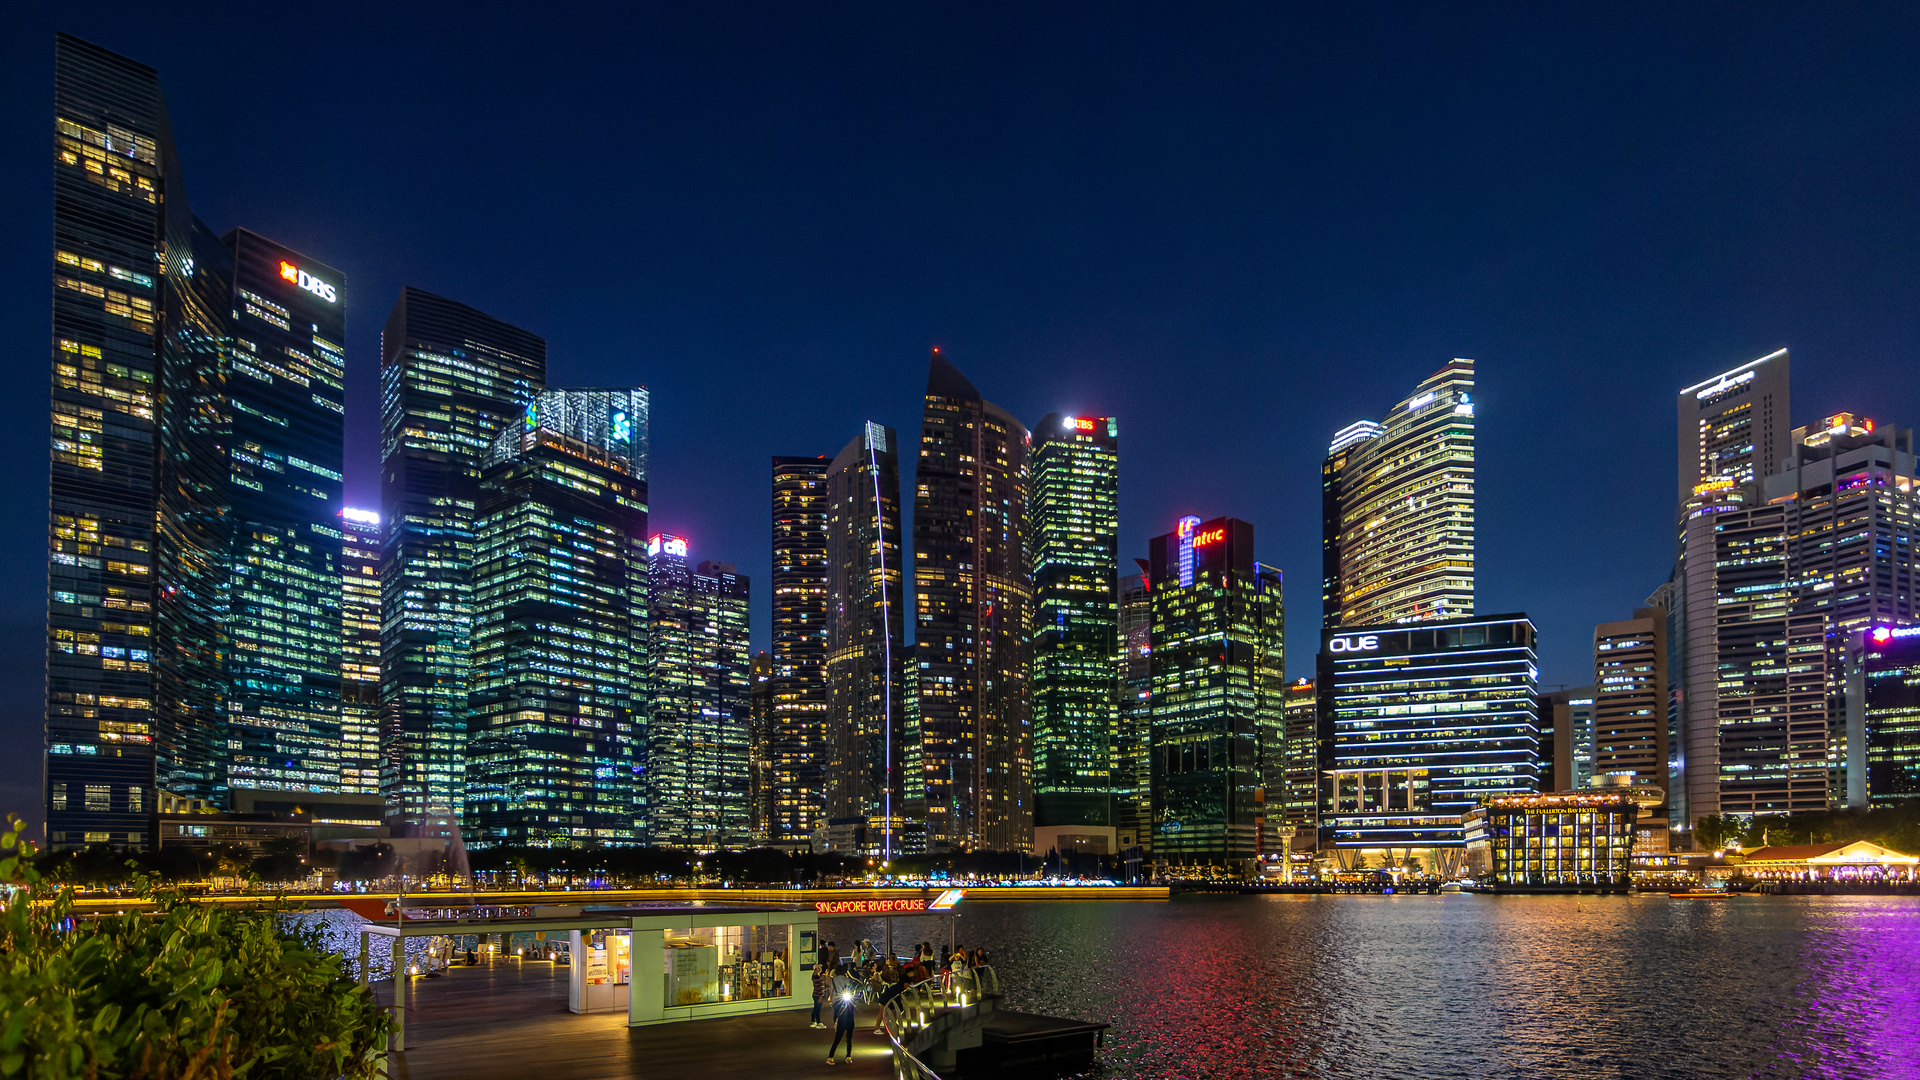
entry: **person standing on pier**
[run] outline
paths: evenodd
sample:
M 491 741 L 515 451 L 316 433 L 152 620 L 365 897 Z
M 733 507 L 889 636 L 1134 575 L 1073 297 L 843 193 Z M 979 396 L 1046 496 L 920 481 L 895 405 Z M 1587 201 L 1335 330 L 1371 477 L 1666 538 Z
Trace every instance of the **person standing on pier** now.
M 810 1028 L 819 1029 L 824 1028 L 825 1024 L 821 1022 L 822 1008 L 829 1005 L 833 991 L 833 981 L 824 968 L 817 965 L 812 976 L 813 988 L 813 1004 L 810 1019 Z
M 830 1065 L 835 1063 L 834 1056 L 843 1037 L 846 1043 L 845 1062 L 851 1064 L 856 1013 L 855 994 L 850 984 L 836 990 L 833 1005 L 833 1013 L 835 1021 L 835 1035 L 825 1062 Z

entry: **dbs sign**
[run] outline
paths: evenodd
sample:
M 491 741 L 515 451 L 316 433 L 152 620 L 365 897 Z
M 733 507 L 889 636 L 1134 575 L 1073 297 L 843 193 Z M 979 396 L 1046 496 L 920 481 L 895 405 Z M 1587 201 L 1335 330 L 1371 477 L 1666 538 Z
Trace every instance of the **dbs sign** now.
M 329 302 L 337 302 L 337 292 L 335 286 L 309 274 L 290 263 L 283 261 L 279 263 L 279 275 L 285 280 Z

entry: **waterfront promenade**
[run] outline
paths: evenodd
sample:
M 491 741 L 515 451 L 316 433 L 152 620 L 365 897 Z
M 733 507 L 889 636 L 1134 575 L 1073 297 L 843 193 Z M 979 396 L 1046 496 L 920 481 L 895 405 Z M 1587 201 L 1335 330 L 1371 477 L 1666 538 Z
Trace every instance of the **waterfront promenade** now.
M 389 1076 L 397 1080 L 605 1080 L 632 1078 L 644 1080 L 766 1080 L 821 1071 L 832 1031 L 810 1029 L 805 1009 L 629 1029 L 625 1011 L 580 1015 L 567 1011 L 567 968 L 546 962 L 503 959 L 475 967 L 454 967 L 441 977 L 412 980 L 406 1023 L 408 1050 L 390 1057 Z M 879 1011 L 862 1010 L 852 1066 L 834 1066 L 835 1076 L 890 1077 L 892 1057 L 883 1036 L 869 1035 Z M 380 1002 L 391 1004 L 391 982 L 374 987 Z

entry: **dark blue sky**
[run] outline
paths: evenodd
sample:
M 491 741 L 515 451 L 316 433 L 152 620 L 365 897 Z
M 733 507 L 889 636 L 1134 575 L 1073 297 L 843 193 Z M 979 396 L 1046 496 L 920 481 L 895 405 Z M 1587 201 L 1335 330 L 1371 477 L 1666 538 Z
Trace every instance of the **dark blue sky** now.
M 1793 349 L 1796 422 L 1845 408 L 1904 425 L 1920 420 L 1915 274 L 1920 255 L 1920 14 L 1891 5 L 1314 6 L 918 5 L 623 6 L 602 17 L 568 6 L 71 4 L 13 11 L 0 56 L 0 341 L 9 359 L 0 490 L 17 511 L 0 523 L 0 729 L 9 749 L 0 800 L 37 804 L 45 502 L 52 32 L 63 28 L 161 69 L 193 209 L 217 229 L 246 225 L 345 271 L 350 331 L 350 497 L 375 506 L 377 330 L 403 282 L 455 297 L 548 338 L 553 382 L 653 388 L 654 523 L 753 576 L 757 646 L 767 638 L 768 456 L 835 452 L 871 417 L 915 439 L 928 346 L 940 344 L 987 396 L 1031 422 L 1053 409 L 1120 417 L 1124 557 L 1184 513 L 1245 517 L 1288 582 L 1289 668 L 1308 672 L 1318 629 L 1319 460 L 1334 428 L 1381 412 L 1451 355 L 1478 360 L 1480 609 L 1529 611 L 1542 628 L 1543 682 L 1586 682 L 1592 624 L 1623 616 L 1666 576 L 1671 554 L 1674 391 L 1783 344 Z

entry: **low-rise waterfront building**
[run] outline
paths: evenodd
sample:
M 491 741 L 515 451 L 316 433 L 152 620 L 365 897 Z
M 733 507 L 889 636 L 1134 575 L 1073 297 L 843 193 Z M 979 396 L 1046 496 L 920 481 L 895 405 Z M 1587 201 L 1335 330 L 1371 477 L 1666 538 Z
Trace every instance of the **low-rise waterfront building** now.
M 1630 881 L 1634 828 L 1641 809 L 1638 800 L 1629 792 L 1594 791 L 1493 797 L 1469 812 L 1462 820 L 1470 875 L 1496 890 L 1537 891 L 1625 889 Z
M 1740 865 L 1745 876 L 1765 880 L 1841 882 L 1913 881 L 1920 863 L 1920 856 L 1908 855 L 1869 841 L 1764 847 L 1746 854 Z

